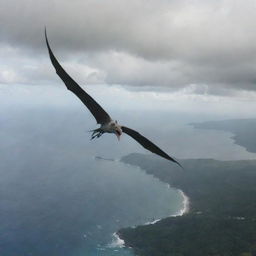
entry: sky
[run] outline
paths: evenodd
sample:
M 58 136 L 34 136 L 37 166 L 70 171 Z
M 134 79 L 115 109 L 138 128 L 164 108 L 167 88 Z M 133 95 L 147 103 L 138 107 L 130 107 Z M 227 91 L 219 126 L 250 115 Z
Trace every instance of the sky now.
M 199 158 L 211 158 L 223 160 L 255 159 L 255 154 L 247 152 L 244 148 L 234 144 L 231 133 L 218 131 L 194 129 L 189 123 L 234 118 L 256 118 L 256 0 L 0 0 L 0 149 L 1 155 L 0 168 L 3 172 L 5 179 L 10 180 L 15 176 L 15 188 L 20 188 L 21 176 L 29 180 L 29 187 L 34 184 L 36 173 L 41 170 L 63 172 L 62 166 L 66 165 L 76 176 L 75 163 L 81 164 L 81 168 L 87 168 L 81 161 L 98 156 L 117 159 L 127 154 L 137 152 L 145 154 L 150 153 L 125 133 L 119 142 L 114 135 L 106 134 L 99 139 L 91 140 L 89 130 L 97 128 L 96 122 L 91 114 L 71 92 L 67 91 L 63 83 L 57 75 L 50 61 L 43 32 L 46 26 L 49 41 L 54 54 L 65 69 L 119 124 L 133 128 L 155 143 L 163 150 L 176 159 Z M 32 175 L 27 176 L 30 169 L 36 170 Z M 36 198 L 31 192 L 27 198 Z
M 71 1 L 63 0 L 12 0 L 6 1 L 0 0 L 0 82 L 2 98 L 6 98 L 9 94 L 24 101 L 32 101 L 36 94 L 35 102 L 44 101 L 45 97 L 52 95 L 49 91 L 51 86 L 60 88 L 63 84 L 57 76 L 49 60 L 44 38 L 44 27 L 46 26 L 51 47 L 59 61 L 79 84 L 88 86 L 89 91 L 112 107 L 125 108 L 170 108 L 183 111 L 222 112 L 228 111 L 247 116 L 253 115 L 251 109 L 255 106 L 256 94 L 255 90 L 256 74 L 256 36 L 254 32 L 256 23 L 256 2 L 252 0 L 221 0 L 217 1 L 181 0 L 78 0 Z M 64 96 L 52 99 L 54 103 L 67 104 Z M 40 91 L 44 99 L 39 99 L 35 87 Z

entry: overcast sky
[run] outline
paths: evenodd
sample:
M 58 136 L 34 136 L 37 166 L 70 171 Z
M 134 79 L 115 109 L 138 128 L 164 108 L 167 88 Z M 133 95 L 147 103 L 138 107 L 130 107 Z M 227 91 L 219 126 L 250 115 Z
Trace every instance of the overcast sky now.
M 75 135 L 88 140 L 89 135 L 86 131 L 95 128 L 95 121 L 91 114 L 73 94 L 67 91 L 50 62 L 44 38 L 44 27 L 46 26 L 50 43 L 54 53 L 67 72 L 93 96 L 113 118 L 121 124 L 134 128 L 154 141 L 158 142 L 160 147 L 178 157 L 203 157 L 204 152 L 210 152 L 207 148 L 210 142 L 212 152 L 209 156 L 218 159 L 236 159 L 253 157 L 233 146 L 233 141 L 228 142 L 226 134 L 217 138 L 214 134 L 201 135 L 199 131 L 197 136 L 184 124 L 209 120 L 240 118 L 256 118 L 256 32 L 256 1 L 246 0 L 167 0 L 48 0 L 0 0 L 0 131 L 6 125 L 1 137 L 6 138 L 10 145 L 17 140 L 15 134 L 30 134 L 31 129 L 36 135 L 30 140 L 44 140 L 44 134 L 39 132 L 42 127 L 47 133 L 53 130 L 52 125 L 57 124 L 66 128 L 70 132 L 73 128 L 80 129 Z M 119 152 L 119 145 L 113 136 L 105 136 L 100 140 L 95 142 L 95 147 L 89 148 L 93 155 L 111 145 Z M 125 139 L 124 153 L 146 151 L 129 138 Z M 77 112 L 82 122 L 72 123 L 70 116 Z M 53 137 L 57 130 L 64 137 L 67 133 L 58 127 L 53 132 Z M 13 126 L 14 133 L 8 134 L 10 122 Z M 51 117 L 51 113 L 57 113 L 58 118 Z M 66 137 L 73 138 L 72 133 Z
M 195 0 L 78 0 L 71 1 L 65 0 L 13 0 L 5 1 L 1 0 L 0 17 L 0 84 L 56 84 L 60 82 L 54 73 L 48 58 L 43 33 L 44 26 L 47 26 L 49 39 L 54 53 L 72 76 L 82 84 L 97 84 L 120 85 L 132 90 L 161 90 L 180 91 L 184 89 L 196 94 L 233 95 L 234 91 L 255 90 L 256 74 L 256 0 L 221 0 L 217 1 L 207 0 L 203 1 Z

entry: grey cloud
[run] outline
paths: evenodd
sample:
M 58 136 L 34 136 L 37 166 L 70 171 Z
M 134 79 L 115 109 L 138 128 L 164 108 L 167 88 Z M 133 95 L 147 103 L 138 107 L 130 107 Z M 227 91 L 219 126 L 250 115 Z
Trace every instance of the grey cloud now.
M 58 57 L 79 80 L 84 83 L 104 83 L 139 86 L 162 86 L 173 89 L 180 89 L 191 84 L 208 85 L 209 92 L 225 88 L 254 90 L 256 78 L 256 36 L 254 32 L 256 20 L 255 16 L 256 4 L 254 0 L 237 1 L 231 0 L 213 1 L 183 0 L 179 1 L 133 0 L 128 1 L 122 0 L 96 1 L 98 0 L 54 1 L 11 0 L 4 4 L 0 11 L 1 31 L 0 36 L 2 44 L 21 49 L 27 54 L 36 67 L 34 75 L 29 75 L 31 70 L 20 70 L 20 74 L 16 75 L 16 80 L 23 76 L 36 82 L 45 77 L 52 78 L 43 64 L 50 65 L 45 61 L 47 57 L 43 35 L 43 27 L 47 25 L 49 37 L 54 51 Z M 9 68 L 17 71 L 17 67 L 10 62 Z M 72 70 L 71 66 L 76 67 L 76 71 Z M 1 82 L 5 81 L 2 74 Z

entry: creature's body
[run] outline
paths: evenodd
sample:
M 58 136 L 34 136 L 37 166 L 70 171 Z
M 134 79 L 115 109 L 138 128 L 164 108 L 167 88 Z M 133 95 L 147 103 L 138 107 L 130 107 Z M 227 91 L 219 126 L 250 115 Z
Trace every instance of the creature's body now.
M 91 139 L 98 138 L 105 133 L 114 133 L 119 140 L 122 133 L 126 133 L 148 150 L 166 159 L 176 163 L 181 166 L 176 160 L 163 151 L 157 146 L 142 135 L 136 131 L 130 128 L 124 126 L 120 126 L 116 121 L 114 121 L 104 109 L 88 94 L 72 79 L 62 67 L 54 55 L 50 47 L 47 37 L 46 30 L 45 31 L 45 38 L 51 61 L 58 75 L 62 80 L 65 84 L 68 90 L 72 91 L 83 103 L 86 106 L 96 119 L 97 123 L 101 125 L 100 127 L 92 131 Z
M 93 132 L 91 138 L 91 139 L 98 138 L 103 134 L 106 133 L 112 133 L 116 135 L 119 141 L 122 134 L 122 127 L 119 125 L 118 125 L 117 121 L 115 121 L 111 120 L 111 121 L 102 125 L 101 126 L 100 128 L 93 130 Z

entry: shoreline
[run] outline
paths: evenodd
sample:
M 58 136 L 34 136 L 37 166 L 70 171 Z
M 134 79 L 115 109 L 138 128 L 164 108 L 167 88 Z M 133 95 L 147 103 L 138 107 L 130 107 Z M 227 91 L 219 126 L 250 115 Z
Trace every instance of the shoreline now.
M 156 224 L 158 222 L 167 218 L 173 218 L 182 216 L 185 214 L 189 213 L 190 206 L 190 202 L 189 198 L 181 189 L 177 189 L 182 196 L 183 198 L 182 204 L 183 206 L 177 213 L 163 218 L 161 219 L 157 219 L 151 222 L 147 222 L 144 224 L 138 226 L 141 226 L 153 225 Z M 110 242 L 109 247 L 122 248 L 126 247 L 125 242 L 125 240 L 124 240 L 119 236 L 118 231 L 113 233 L 113 239 L 111 243 Z M 168 184 L 167 183 L 168 187 L 172 187 Z M 126 248 L 130 248 L 132 247 L 128 247 Z M 135 228 L 136 226 L 132 227 Z
M 190 207 L 190 201 L 189 197 L 180 189 L 177 189 L 181 194 L 183 197 L 183 208 L 176 214 L 171 216 L 171 217 L 175 217 L 182 216 L 185 214 L 189 213 Z
M 123 160 L 136 166 L 140 165 L 147 173 L 156 177 L 180 191 L 183 198 L 183 208 L 182 205 L 182 196 L 178 202 L 180 210 L 172 217 L 180 216 L 176 218 L 169 217 L 157 222 L 153 225 L 142 226 L 138 226 L 134 229 L 130 228 L 121 229 L 117 234 L 124 240 L 127 247 L 131 246 L 137 255 L 170 255 L 174 254 L 185 255 L 190 255 L 190 254 L 203 256 L 212 254 L 240 256 L 244 254 L 253 255 L 256 251 L 251 237 L 256 236 L 255 207 L 251 200 L 256 198 L 255 192 L 256 160 L 248 160 L 222 161 L 211 159 L 184 159 L 183 164 L 188 171 L 186 172 L 176 172 L 176 168 L 171 169 L 168 163 L 162 163 L 156 159 L 140 154 L 131 154 L 126 157 Z
M 107 245 L 107 247 L 112 248 L 124 248 L 125 246 L 125 241 L 123 239 L 122 240 L 118 234 L 118 232 L 115 232 L 112 234 L 113 238 L 110 244 Z
M 177 213 L 163 218 L 161 219 L 157 219 L 151 222 L 147 222 L 143 225 L 151 225 L 156 223 L 162 220 L 167 218 L 174 217 L 183 216 L 183 215 L 188 213 L 189 211 L 189 205 L 190 203 L 189 198 L 181 189 L 177 189 L 182 196 L 183 198 L 182 204 L 183 206 Z M 168 183 L 168 187 L 172 187 L 169 185 Z
M 174 217 L 173 218 L 177 217 L 182 216 L 185 214 L 189 213 L 190 205 L 190 200 L 188 196 L 180 189 L 173 187 L 168 183 L 160 180 L 159 181 L 164 183 L 167 184 L 168 188 L 173 188 L 175 189 L 182 195 L 183 199 L 182 203 L 183 207 L 175 214 L 165 217 L 161 219 L 157 219 L 151 222 L 145 222 L 147 223 L 140 225 L 142 226 L 153 225 L 160 221 L 165 219 Z M 125 242 L 119 235 L 117 230 L 117 232 L 114 232 L 112 236 L 113 236 L 112 242 L 108 245 L 109 247 L 122 248 L 126 247 Z M 140 170 L 145 172 L 146 171 L 139 166 L 137 165 L 132 165 L 128 163 L 124 162 L 120 159 L 118 159 L 118 161 L 131 166 L 139 168 Z M 157 180 L 158 178 L 153 175 Z M 134 229 L 137 226 L 133 226 Z M 130 248 L 132 247 L 128 247 L 126 248 Z

